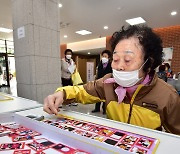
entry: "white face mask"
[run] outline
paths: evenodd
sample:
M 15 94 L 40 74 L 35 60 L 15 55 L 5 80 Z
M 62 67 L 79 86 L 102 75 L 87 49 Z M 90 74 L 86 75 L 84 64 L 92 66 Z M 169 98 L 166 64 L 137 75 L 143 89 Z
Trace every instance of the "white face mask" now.
M 67 60 L 68 59 L 71 59 L 72 55 L 66 55 Z
M 103 64 L 108 62 L 108 58 L 102 57 L 102 59 L 101 59 Z
M 123 87 L 129 87 L 133 86 L 143 78 L 139 78 L 139 71 L 147 61 L 148 59 L 144 62 L 144 63 L 138 70 L 132 71 L 118 71 L 114 69 L 113 70 L 113 75 L 114 79 L 116 82 L 118 84 Z

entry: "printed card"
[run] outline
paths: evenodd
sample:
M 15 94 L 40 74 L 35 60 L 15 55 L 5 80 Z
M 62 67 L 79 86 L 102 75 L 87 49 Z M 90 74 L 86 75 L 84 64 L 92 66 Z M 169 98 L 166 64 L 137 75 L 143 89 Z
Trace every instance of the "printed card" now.
M 83 135 L 85 131 L 83 130 L 77 129 L 73 132 L 80 135 Z
M 65 123 L 72 126 L 72 124 L 73 126 L 76 121 L 71 119 L 67 119 Z
M 25 143 L 24 142 L 20 142 L 18 143 L 6 143 L 0 144 L 0 151 L 9 150 L 22 149 L 24 148 Z
M 129 145 L 133 145 L 138 138 L 133 136 L 129 136 L 129 135 L 125 137 L 122 141 L 122 143 L 129 144 Z
M 33 138 L 33 137 L 29 135 L 21 136 L 16 135 L 12 136 L 12 141 L 15 142 L 21 141 L 32 140 Z
M 96 134 L 93 134 L 89 132 L 86 132 L 86 131 L 81 135 L 89 138 L 90 138 L 94 136 Z
M 93 126 L 94 128 L 94 125 L 86 123 L 86 125 L 83 125 L 81 128 L 85 130 L 90 130 Z
M 26 129 L 19 129 L 16 131 L 15 132 L 17 135 L 22 136 L 28 135 L 33 136 L 31 137 L 42 135 L 40 133 L 30 129 L 24 128 Z
M 86 125 L 88 123 L 82 122 L 78 122 L 74 124 L 76 127 L 82 127 Z
M 7 123 L 9 124 L 2 125 L 6 128 L 12 129 L 15 130 L 22 128 L 21 129 L 24 127 L 22 125 L 15 123 Z
M 51 147 L 55 144 L 54 143 L 44 138 L 42 138 L 40 139 L 35 140 L 32 142 L 27 144 L 27 146 L 28 146 L 35 151 L 39 153 L 39 152 L 43 152 L 42 151 Z
M 102 142 L 106 139 L 104 136 L 98 135 L 96 135 L 91 138 L 99 141 Z
M 125 134 L 121 132 L 117 131 L 111 135 L 109 136 L 115 139 L 118 139 L 119 140 L 125 136 L 127 134 Z
M 96 133 L 97 133 L 103 129 L 98 126 L 93 126 L 95 127 L 91 127 L 90 131 Z
M 129 151 L 132 146 L 125 143 L 121 143 L 117 144 L 117 146 L 118 147 L 127 151 Z
M 80 150 L 76 149 L 73 154 L 90 154 L 90 153 Z
M 39 152 L 44 150 L 47 149 L 47 148 L 42 145 L 41 144 L 36 142 L 37 141 L 33 141 L 33 142 L 26 144 L 28 146 L 35 151 Z
M 6 128 L 0 125 L 0 133 L 1 133 L 7 130 Z
M 63 124 L 56 122 L 52 122 L 50 125 L 57 127 L 59 127 L 64 124 L 62 123 Z
M 12 131 L 6 130 L 0 132 L 0 137 L 6 136 L 12 133 Z
M 45 147 L 49 147 L 53 145 L 54 143 L 44 138 L 40 138 L 42 139 L 37 139 L 36 142 L 44 146 Z
M 62 129 L 69 131 L 70 132 L 74 130 L 75 130 L 75 128 L 68 126 L 66 126 Z
M 108 137 L 110 136 L 115 132 L 109 129 L 103 128 L 105 129 L 103 129 L 99 132 L 98 133 L 98 134 Z
M 134 147 L 129 151 L 133 153 L 143 154 L 147 154 L 147 150 L 142 149 L 137 147 Z
M 25 150 L 15 150 L 13 154 L 30 154 L 31 152 L 31 150 L 29 149 Z
M 147 148 L 149 149 L 152 144 L 152 140 L 150 140 L 146 138 L 140 138 L 138 142 L 135 144 L 142 147 Z
M 75 151 L 76 150 L 72 148 L 62 144 L 58 144 L 52 147 L 52 148 L 62 153 L 64 153 L 73 154 Z
M 105 140 L 104 143 L 106 143 L 110 145 L 115 145 L 119 142 L 117 141 L 109 138 Z

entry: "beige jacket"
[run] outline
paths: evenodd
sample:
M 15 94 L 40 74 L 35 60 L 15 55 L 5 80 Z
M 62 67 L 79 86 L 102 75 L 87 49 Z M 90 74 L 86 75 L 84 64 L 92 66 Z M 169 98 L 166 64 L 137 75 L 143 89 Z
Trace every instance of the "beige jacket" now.
M 71 65 L 74 65 L 75 67 L 75 64 L 73 60 L 71 58 L 70 62 L 71 60 L 71 64 L 68 63 L 65 59 L 64 57 L 61 61 L 61 77 L 63 78 L 70 79 L 71 78 L 71 74 L 69 70 L 68 71 L 68 67 Z

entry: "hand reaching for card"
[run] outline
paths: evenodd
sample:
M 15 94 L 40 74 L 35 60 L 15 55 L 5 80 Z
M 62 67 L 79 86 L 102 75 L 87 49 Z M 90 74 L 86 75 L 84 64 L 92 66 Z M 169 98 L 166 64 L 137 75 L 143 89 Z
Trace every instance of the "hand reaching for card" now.
M 63 91 L 58 91 L 60 92 L 57 92 L 51 95 L 47 96 L 44 100 L 44 105 L 43 110 L 48 113 L 51 114 L 58 114 L 59 110 L 59 106 L 62 105 L 62 104 L 64 100 L 63 99 L 63 95 L 64 97 Z

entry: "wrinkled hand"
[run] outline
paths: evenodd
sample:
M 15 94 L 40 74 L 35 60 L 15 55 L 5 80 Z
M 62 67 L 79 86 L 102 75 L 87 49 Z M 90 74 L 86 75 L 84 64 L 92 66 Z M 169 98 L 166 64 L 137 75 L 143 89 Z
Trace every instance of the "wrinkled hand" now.
M 59 106 L 62 105 L 63 101 L 63 95 L 64 95 L 62 91 L 58 91 L 60 92 L 57 92 L 51 95 L 47 96 L 44 100 L 44 105 L 43 110 L 48 113 L 51 114 L 58 114 L 59 110 Z

